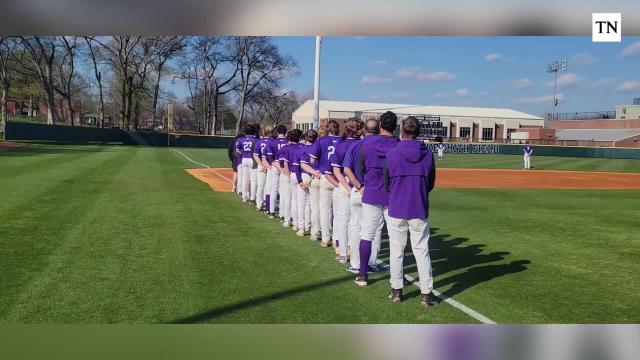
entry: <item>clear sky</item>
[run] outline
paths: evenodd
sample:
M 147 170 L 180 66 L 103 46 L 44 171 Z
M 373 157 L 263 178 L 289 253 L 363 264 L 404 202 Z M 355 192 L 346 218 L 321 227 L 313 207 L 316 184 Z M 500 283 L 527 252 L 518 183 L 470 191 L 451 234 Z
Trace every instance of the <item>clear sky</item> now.
M 546 72 L 549 60 L 568 59 L 568 71 L 558 74 L 558 112 L 569 112 L 614 110 L 615 105 L 630 104 L 634 97 L 640 97 L 640 37 L 623 37 L 622 43 L 593 43 L 590 36 L 570 37 L 323 37 L 321 60 L 321 96 L 333 100 L 370 101 L 427 105 L 444 105 L 506 107 L 538 115 L 551 110 L 554 76 Z M 284 80 L 283 87 L 305 95 L 313 88 L 315 37 L 273 37 L 275 42 L 283 53 L 291 54 L 298 61 L 298 74 Z

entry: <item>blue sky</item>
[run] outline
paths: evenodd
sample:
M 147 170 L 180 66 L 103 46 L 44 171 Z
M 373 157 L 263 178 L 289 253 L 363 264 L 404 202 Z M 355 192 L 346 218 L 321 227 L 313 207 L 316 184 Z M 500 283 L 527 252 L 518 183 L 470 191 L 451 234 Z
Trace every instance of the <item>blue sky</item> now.
M 549 86 L 554 77 L 546 71 L 549 60 L 568 59 L 568 71 L 559 74 L 558 81 L 559 112 L 614 110 L 615 105 L 628 104 L 636 97 L 640 97 L 640 37 L 624 37 L 622 43 L 593 43 L 590 36 L 570 37 L 323 37 L 321 61 L 321 95 L 332 100 L 370 101 L 414 104 L 507 107 L 538 115 L 551 110 L 553 88 Z M 283 53 L 291 54 L 298 61 L 298 75 L 285 79 L 282 87 L 304 94 L 312 90 L 313 82 L 315 37 L 273 37 L 275 42 Z

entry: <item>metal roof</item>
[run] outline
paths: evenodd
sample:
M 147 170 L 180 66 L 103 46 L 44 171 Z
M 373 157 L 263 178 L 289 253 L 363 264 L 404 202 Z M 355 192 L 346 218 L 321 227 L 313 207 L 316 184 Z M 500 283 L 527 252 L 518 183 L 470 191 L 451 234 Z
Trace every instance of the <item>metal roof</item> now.
M 379 112 L 392 111 L 397 113 L 412 114 L 436 115 L 441 116 L 495 118 L 538 120 L 545 120 L 541 117 L 510 109 L 502 108 L 466 107 L 401 104 L 383 103 L 338 101 L 320 100 L 320 118 L 329 118 L 329 111 L 358 112 Z M 308 100 L 293 113 L 293 117 L 305 117 L 313 115 L 313 100 Z

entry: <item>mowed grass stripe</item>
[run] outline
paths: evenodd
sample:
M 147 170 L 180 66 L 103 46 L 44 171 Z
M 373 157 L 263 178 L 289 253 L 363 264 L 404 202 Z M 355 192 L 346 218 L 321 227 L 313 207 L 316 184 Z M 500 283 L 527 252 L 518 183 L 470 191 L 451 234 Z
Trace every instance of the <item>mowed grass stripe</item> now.
M 80 155 L 80 159 L 75 159 L 76 154 L 68 154 L 70 168 L 54 166 L 48 170 L 43 169 L 35 182 L 25 182 L 30 186 L 37 186 L 33 191 L 40 196 L 25 197 L 11 207 L 11 212 L 3 213 L 2 218 L 6 220 L 0 223 L 1 242 L 2 290 L 0 316 L 5 317 L 10 313 L 19 314 L 21 304 L 14 303 L 20 295 L 40 280 L 47 268 L 54 262 L 57 251 L 69 240 L 68 235 L 77 225 L 78 220 L 82 218 L 100 194 L 99 187 L 117 172 L 115 170 L 128 158 L 126 152 L 106 154 L 96 153 L 91 156 Z M 12 184 L 14 188 L 23 191 L 19 182 Z

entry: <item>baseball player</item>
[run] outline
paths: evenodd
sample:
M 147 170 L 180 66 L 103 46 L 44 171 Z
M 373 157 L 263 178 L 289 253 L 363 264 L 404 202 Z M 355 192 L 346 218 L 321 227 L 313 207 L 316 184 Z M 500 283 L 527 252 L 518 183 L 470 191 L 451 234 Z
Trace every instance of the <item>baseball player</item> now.
M 312 241 L 316 241 L 320 239 L 320 208 L 319 204 L 320 192 L 320 173 L 318 170 L 318 162 L 310 163 L 310 153 L 315 146 L 309 146 L 303 153 L 300 163 L 301 167 L 304 172 L 302 175 L 305 182 L 309 181 L 309 200 L 311 212 L 311 225 L 310 238 Z M 315 140 L 313 141 L 314 145 L 319 135 L 314 131 Z
M 354 282 L 359 286 L 368 286 L 367 266 L 372 250 L 372 245 L 377 229 L 382 218 L 387 218 L 388 212 L 389 195 L 384 186 L 383 175 L 387 152 L 397 144 L 398 140 L 393 134 L 397 126 L 397 116 L 392 112 L 388 111 L 380 116 L 380 135 L 365 137 L 361 143 L 358 158 L 361 174 L 364 181 L 364 187 L 362 201 L 362 216 L 359 248 L 360 252 L 360 262 L 359 273 Z
M 257 165 L 256 176 L 256 189 L 255 193 L 256 207 L 259 212 L 262 208 L 264 202 L 265 188 L 267 176 L 267 169 L 263 161 L 263 154 L 265 153 L 265 149 L 268 144 L 272 130 L 272 126 L 268 126 L 262 129 L 262 136 L 256 142 L 253 151 L 253 159 Z
M 256 145 L 255 145 L 259 139 L 260 135 L 260 124 L 252 124 L 253 134 L 255 138 L 254 146 L 253 146 L 251 154 L 252 165 L 250 175 L 250 203 L 255 204 L 256 200 L 257 183 L 258 169 L 258 162 L 254 159 L 253 154 L 253 150 L 255 149 Z
M 326 126 L 327 136 L 321 137 L 312 147 L 309 155 L 310 157 L 309 162 L 312 164 L 318 162 L 318 171 L 313 175 L 320 178 L 319 202 L 321 231 L 322 237 L 321 246 L 327 248 L 332 237 L 332 208 L 333 190 L 339 185 L 332 175 L 332 168 L 329 160 L 335 151 L 336 147 L 342 140 L 339 134 L 339 124 L 334 120 L 329 120 Z
M 525 141 L 525 146 L 523 147 L 524 163 L 524 169 L 530 169 L 531 167 L 531 156 L 533 153 L 533 147 L 530 146 L 528 140 L 526 143 Z
M 349 245 L 351 250 L 350 261 L 347 271 L 358 274 L 360 266 L 360 255 L 359 248 L 361 227 L 362 211 L 362 193 L 364 180 L 361 174 L 359 165 L 356 160 L 360 151 L 360 145 L 363 140 L 357 140 L 346 153 L 343 160 L 343 170 L 349 181 L 352 187 L 350 197 Z M 380 219 L 372 245 L 371 253 L 368 264 L 368 273 L 375 273 L 379 268 L 376 263 L 378 254 L 381 244 L 382 230 L 384 226 L 384 222 Z M 379 135 L 379 123 L 377 119 L 369 119 L 365 122 L 364 131 L 364 137 Z
M 433 282 L 428 244 L 430 233 L 428 222 L 429 208 L 429 194 L 435 183 L 435 167 L 433 153 L 423 142 L 416 139 L 420 133 L 420 122 L 414 117 L 409 117 L 402 122 L 401 139 L 396 146 L 387 152 L 384 173 L 385 187 L 389 192 L 387 223 L 389 235 L 390 257 L 390 280 L 391 288 L 389 297 L 393 303 L 402 302 L 402 291 L 404 283 L 403 268 L 404 253 L 408 235 L 411 242 L 411 248 L 414 255 L 419 276 L 419 283 L 421 292 L 420 301 L 421 306 L 427 307 L 431 305 L 432 297 Z
M 276 127 L 276 138 L 275 138 L 269 142 L 267 150 L 267 159 L 270 165 L 271 177 L 271 184 L 270 197 L 268 207 L 270 218 L 275 218 L 276 214 L 276 205 L 278 200 L 281 172 L 279 151 L 285 146 L 287 145 L 288 141 L 286 137 L 287 130 L 285 125 L 280 125 Z
M 334 212 L 333 225 L 333 240 L 339 250 L 336 260 L 342 264 L 347 263 L 349 240 L 350 202 L 351 185 L 348 180 L 344 175 L 342 163 L 345 155 L 354 143 L 358 142 L 362 134 L 363 122 L 357 118 L 351 118 L 346 123 L 346 129 L 343 141 L 339 143 L 330 159 L 330 163 L 333 169 L 333 175 L 338 183 L 338 187 L 333 192 L 333 208 Z
M 436 148 L 438 156 L 438 160 L 443 160 L 443 156 L 445 149 L 445 145 L 444 145 L 441 140 L 436 146 Z
M 297 236 L 304 236 L 310 234 L 312 226 L 311 213 L 310 191 L 311 183 L 313 180 L 312 175 L 303 168 L 303 161 L 307 161 L 308 157 L 308 153 L 312 145 L 317 141 L 318 135 L 315 130 L 308 130 L 304 136 L 304 146 L 298 151 L 298 155 L 296 160 L 299 164 L 296 173 L 296 177 L 298 185 L 297 190 L 298 212 L 298 227 Z M 318 213 L 317 208 L 315 213 Z
M 238 184 L 238 166 L 239 164 L 238 157 L 235 150 L 237 145 L 237 140 L 244 135 L 240 132 L 235 136 L 233 141 L 229 143 L 228 150 L 228 157 L 231 162 L 233 171 L 232 188 L 232 192 L 236 192 L 240 187 Z
M 240 196 L 242 196 L 243 182 L 243 171 L 241 170 L 242 156 L 238 154 L 237 148 L 242 146 L 242 140 L 245 135 L 244 131 L 240 130 L 236 137 L 234 144 L 234 150 L 236 161 L 236 168 L 238 169 L 237 174 L 236 189 L 236 193 Z
M 298 204 L 297 193 L 298 183 L 296 175 L 296 172 L 299 172 L 299 167 L 298 154 L 304 144 L 300 144 L 299 142 L 302 135 L 302 131 L 298 129 L 294 129 L 290 131 L 290 139 L 291 143 L 287 148 L 287 154 L 284 159 L 285 163 L 284 165 L 289 173 L 289 187 L 290 207 L 289 211 L 290 219 L 285 219 L 291 226 L 294 231 L 298 231 Z
M 243 202 L 249 201 L 251 197 L 251 183 L 255 183 L 256 179 L 253 175 L 257 175 L 252 171 L 254 166 L 253 154 L 253 150 L 255 143 L 257 140 L 254 134 L 255 129 L 253 125 L 246 125 L 245 130 L 245 136 L 240 138 L 237 142 L 236 147 L 236 152 L 237 156 L 241 157 L 242 161 L 239 167 L 242 180 L 242 196 Z
M 288 152 L 289 146 L 293 143 L 290 141 L 291 131 L 287 132 L 287 133 L 287 144 L 278 151 L 280 169 L 279 190 L 280 194 L 279 209 L 279 216 L 284 227 L 289 227 L 290 211 L 291 202 L 289 185 L 290 183 L 290 175 L 284 159 L 288 157 Z

